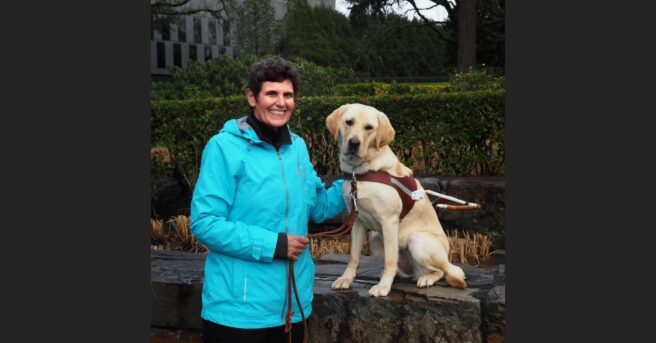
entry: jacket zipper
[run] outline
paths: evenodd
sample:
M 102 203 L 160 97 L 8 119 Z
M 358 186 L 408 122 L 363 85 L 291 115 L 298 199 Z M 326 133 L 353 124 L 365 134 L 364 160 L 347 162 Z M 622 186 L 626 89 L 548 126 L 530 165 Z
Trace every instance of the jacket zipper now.
M 285 210 L 285 233 L 288 233 L 288 221 L 289 203 L 288 188 L 286 182 L 283 163 L 282 161 L 282 157 L 279 150 L 276 150 L 277 155 L 280 163 L 282 174 L 283 183 L 285 190 L 286 207 Z
M 282 174 L 283 183 L 285 191 L 285 198 L 286 202 L 285 211 L 285 233 L 288 234 L 288 223 L 289 201 L 289 196 L 288 187 L 286 183 L 285 175 L 284 171 L 284 167 L 281 154 L 279 150 L 280 149 L 276 149 L 277 156 L 279 160 L 281 168 Z M 281 318 L 284 320 L 285 319 L 287 299 L 287 292 L 285 292 L 286 295 L 284 301 L 282 309 L 283 309 Z M 288 263 L 292 263 L 289 260 Z M 290 277 L 287 275 L 287 279 Z M 289 270 L 286 272 L 289 273 Z

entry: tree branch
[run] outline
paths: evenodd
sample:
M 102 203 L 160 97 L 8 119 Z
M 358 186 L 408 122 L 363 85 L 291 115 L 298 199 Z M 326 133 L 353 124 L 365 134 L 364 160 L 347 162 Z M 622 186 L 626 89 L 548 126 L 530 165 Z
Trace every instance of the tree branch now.
M 422 14 L 415 1 L 416 0 L 406 0 L 414 9 L 416 14 L 427 24 L 431 24 L 430 27 L 441 39 L 455 44 L 455 40 L 444 35 L 442 31 L 437 28 L 434 24 L 441 23 L 447 23 L 445 22 L 440 22 L 434 21 L 428 18 Z M 446 6 L 445 4 L 442 4 L 442 2 L 449 4 L 449 2 L 445 0 L 444 1 L 440 0 L 433 0 L 437 5 Z M 451 14 L 449 14 L 449 18 L 452 20 Z M 447 7 L 447 13 L 449 10 Z

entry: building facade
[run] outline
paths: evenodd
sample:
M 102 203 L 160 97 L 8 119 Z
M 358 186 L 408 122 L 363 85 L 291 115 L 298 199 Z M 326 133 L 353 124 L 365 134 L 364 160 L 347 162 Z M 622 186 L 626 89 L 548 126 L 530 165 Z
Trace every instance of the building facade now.
M 151 73 L 153 80 L 167 79 L 172 73 L 167 69 L 171 66 L 186 67 L 190 61 L 204 62 L 223 54 L 234 56 L 236 44 L 236 23 L 232 22 L 225 17 L 219 19 L 206 12 L 200 12 L 190 15 L 178 16 L 173 24 L 164 32 L 153 29 L 151 33 Z M 289 0 L 271 0 L 274 9 L 275 17 L 278 21 L 283 18 L 287 10 Z M 323 5 L 335 9 L 335 0 L 307 0 L 311 6 Z M 211 4 L 212 0 L 192 0 L 188 8 L 197 8 Z M 244 0 L 236 0 L 240 3 Z

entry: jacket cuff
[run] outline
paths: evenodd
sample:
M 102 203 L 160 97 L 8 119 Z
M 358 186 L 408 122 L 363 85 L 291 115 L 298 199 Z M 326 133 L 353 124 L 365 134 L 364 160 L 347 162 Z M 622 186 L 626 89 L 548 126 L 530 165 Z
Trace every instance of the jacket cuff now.
M 287 259 L 287 246 L 288 248 L 287 234 L 283 232 L 282 232 L 278 234 L 278 238 L 274 254 L 274 258 L 277 259 Z

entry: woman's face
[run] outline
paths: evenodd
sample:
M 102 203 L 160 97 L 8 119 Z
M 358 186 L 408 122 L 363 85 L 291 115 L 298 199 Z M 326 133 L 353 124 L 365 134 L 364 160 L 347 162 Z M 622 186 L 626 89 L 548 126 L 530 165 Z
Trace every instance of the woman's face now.
M 293 86 L 291 80 L 285 80 L 281 82 L 263 81 L 259 94 L 256 97 L 250 89 L 246 89 L 246 95 L 250 106 L 254 108 L 255 115 L 261 122 L 274 129 L 277 129 L 287 124 L 295 107 Z

